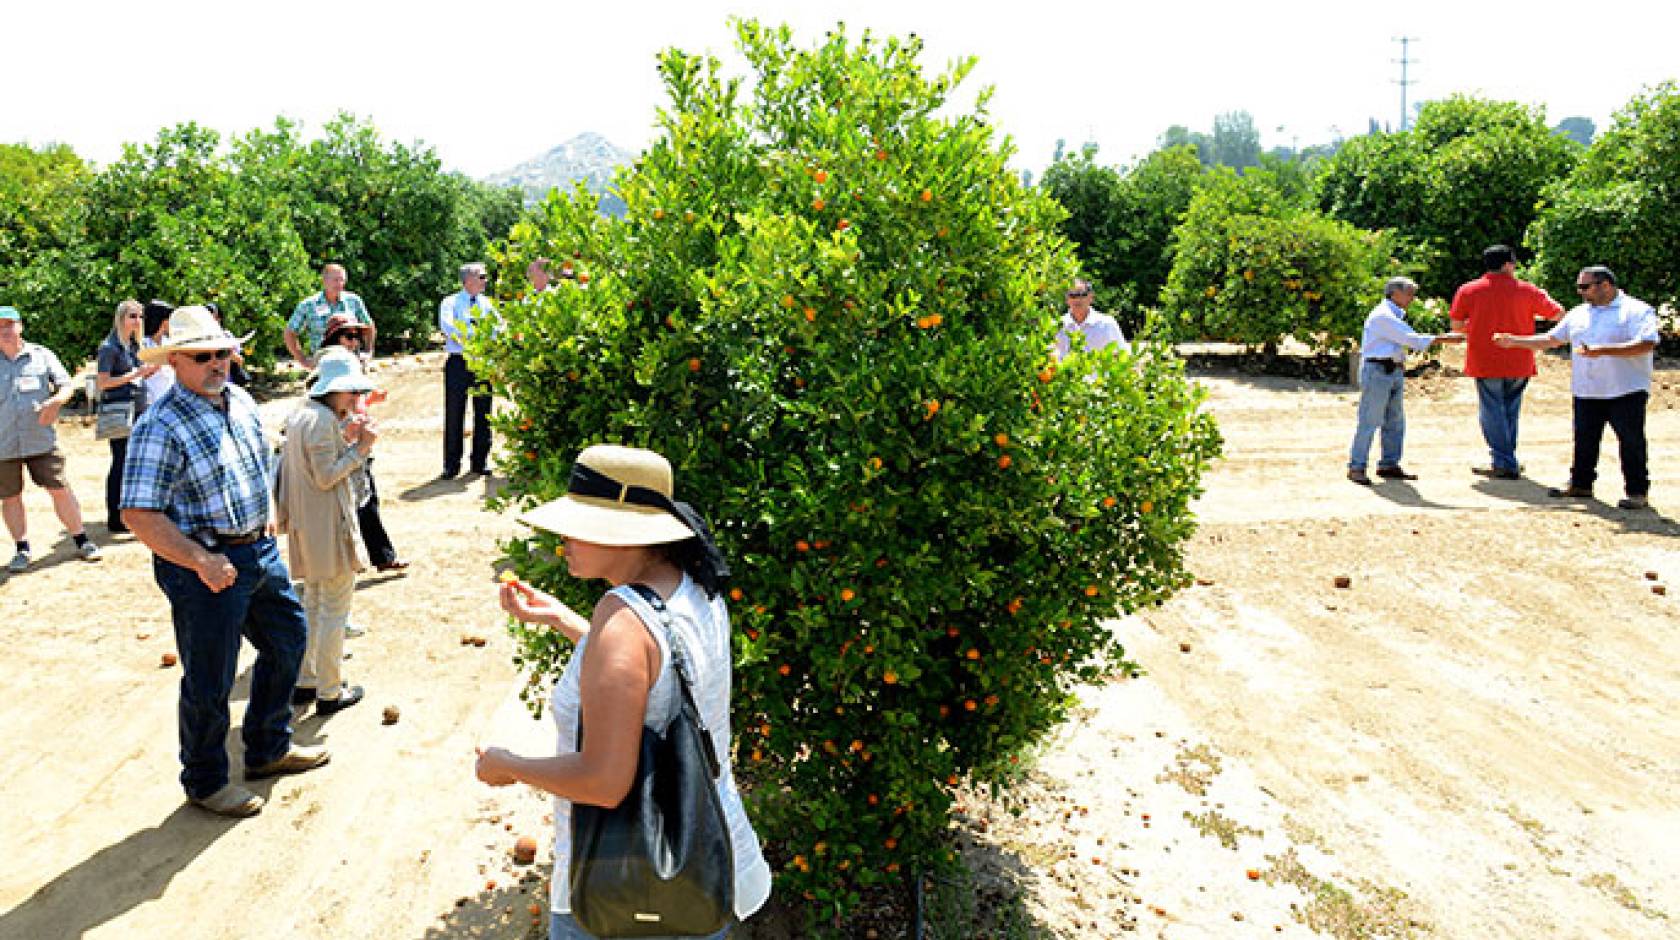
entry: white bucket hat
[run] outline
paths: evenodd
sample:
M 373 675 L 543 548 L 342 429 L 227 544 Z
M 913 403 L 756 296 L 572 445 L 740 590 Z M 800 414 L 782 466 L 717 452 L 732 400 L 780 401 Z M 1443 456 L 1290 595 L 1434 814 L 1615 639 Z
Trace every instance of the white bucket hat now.
M 317 363 L 316 377 L 308 392 L 309 397 L 319 398 L 335 392 L 349 392 L 360 393 L 373 391 L 376 387 L 363 372 L 359 360 L 347 350 L 340 348 L 332 348 L 323 352 Z
M 166 362 L 170 354 L 175 352 L 208 351 L 237 348 L 254 337 L 254 332 L 239 338 L 227 331 L 207 308 L 195 305 L 177 308 L 169 318 L 169 336 L 162 344 L 140 349 L 140 359 L 147 364 L 158 364 Z
M 697 532 L 657 501 L 671 506 L 673 475 L 669 461 L 653 451 L 616 445 L 593 445 L 580 453 L 575 463 L 570 494 L 532 509 L 519 517 L 522 523 L 566 537 L 606 546 L 639 546 L 672 543 L 695 537 Z

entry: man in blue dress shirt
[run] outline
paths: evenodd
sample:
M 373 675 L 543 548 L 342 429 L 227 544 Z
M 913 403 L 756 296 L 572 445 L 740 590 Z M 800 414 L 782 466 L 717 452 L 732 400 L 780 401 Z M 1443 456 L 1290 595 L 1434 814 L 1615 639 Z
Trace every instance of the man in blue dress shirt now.
M 1405 426 L 1403 403 L 1406 349 L 1425 350 L 1435 343 L 1463 342 L 1464 335 L 1456 333 L 1434 335 L 1415 333 L 1406 322 L 1406 309 L 1417 296 L 1417 285 L 1409 278 L 1395 277 L 1385 284 L 1385 299 L 1372 310 L 1365 321 L 1361 343 L 1360 396 L 1357 430 L 1352 443 L 1347 472 L 1348 479 L 1360 485 L 1372 485 L 1365 469 L 1372 439 L 1380 429 L 1381 451 L 1376 476 L 1389 479 L 1415 480 L 1417 475 L 1406 472 L 1401 465 Z

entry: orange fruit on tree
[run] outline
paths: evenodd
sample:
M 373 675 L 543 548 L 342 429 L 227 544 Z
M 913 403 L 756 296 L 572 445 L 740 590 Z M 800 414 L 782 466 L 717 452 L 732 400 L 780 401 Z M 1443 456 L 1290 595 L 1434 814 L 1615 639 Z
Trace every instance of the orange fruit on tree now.
M 1054 373 L 1051 368 L 1046 367 L 1038 373 L 1038 377 L 1041 383 L 1045 383 L 1047 384 L 1052 381 Z
M 875 153 L 875 159 L 878 161 L 885 161 L 888 157 L 887 151 L 884 149 L 878 149 Z
M 841 590 L 840 594 L 840 599 L 844 602 L 850 602 L 856 597 L 855 593 L 852 589 L 849 588 Z
M 850 221 L 844 218 L 840 218 L 836 224 L 836 229 L 842 231 L 847 230 L 850 226 Z
M 810 307 L 805 307 L 803 313 L 808 322 L 813 322 L 816 318 L 816 311 Z
M 978 703 L 972 699 L 968 699 L 964 701 L 964 709 L 971 712 L 978 708 Z
M 1089 585 L 1083 590 L 1087 597 L 1095 597 L 1098 595 L 1099 591 L 1098 587 L 1094 585 Z
M 997 458 L 997 464 L 1000 469 L 1008 469 L 1012 464 L 1012 458 L 1006 454 Z
M 590 279 L 590 275 L 585 272 L 579 272 L 576 276 L 577 282 L 580 284 L 587 284 Z
M 791 667 L 787 664 L 783 664 L 778 667 L 779 674 L 785 677 L 790 675 L 791 671 Z
M 819 212 L 824 210 L 826 206 L 825 200 L 819 197 L 812 201 L 812 209 Z
M 1152 501 L 1145 500 L 1140 506 L 1140 511 L 1145 514 L 1151 513 L 1153 506 Z
M 809 543 L 804 540 L 798 540 L 795 544 L 796 550 L 803 553 L 809 551 L 810 547 Z
M 688 362 L 688 367 L 691 372 L 698 372 L 701 368 L 701 360 L 698 358 L 691 358 Z
M 732 588 L 729 593 L 731 600 L 738 602 L 742 600 L 744 595 L 740 588 Z
M 994 441 L 996 445 L 1002 448 L 1007 448 L 1009 445 L 1009 438 L 1007 434 L 1001 432 L 994 436 Z
M 976 648 L 971 648 L 965 654 L 966 658 L 972 661 L 980 659 L 981 655 L 979 650 Z
M 926 417 L 930 418 L 937 414 L 941 408 L 941 404 L 939 400 L 935 399 L 924 403 L 927 413 Z
M 920 198 L 923 203 L 931 202 L 933 198 L 933 192 L 929 189 L 923 189 L 920 194 Z
M 829 175 L 825 170 L 819 169 L 814 173 L 813 177 L 816 183 L 823 184 L 827 182 Z
M 781 298 L 781 303 L 784 308 L 791 309 L 795 304 L 795 298 L 790 294 L 786 294 Z
M 894 672 L 889 670 L 884 673 L 882 678 L 884 683 L 888 685 L 893 685 L 898 683 L 898 675 Z
M 1116 498 L 1112 496 L 1107 496 L 1102 501 L 1102 505 L 1106 508 L 1112 508 L 1117 502 Z
M 655 208 L 652 213 L 654 220 L 662 220 L 665 216 L 665 211 L 661 208 Z

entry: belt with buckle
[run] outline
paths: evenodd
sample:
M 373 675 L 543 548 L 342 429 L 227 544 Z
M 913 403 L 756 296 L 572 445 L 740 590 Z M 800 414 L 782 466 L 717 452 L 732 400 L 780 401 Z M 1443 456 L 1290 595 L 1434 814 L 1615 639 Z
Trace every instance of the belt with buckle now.
M 244 546 L 254 544 L 265 537 L 264 531 L 260 530 L 255 532 L 237 535 L 225 535 L 218 533 L 199 533 L 198 540 L 208 549 L 224 547 Z
M 1385 372 L 1392 372 L 1401 366 L 1401 363 L 1393 359 L 1381 358 L 1368 358 L 1364 360 L 1367 363 L 1377 365 L 1383 368 Z

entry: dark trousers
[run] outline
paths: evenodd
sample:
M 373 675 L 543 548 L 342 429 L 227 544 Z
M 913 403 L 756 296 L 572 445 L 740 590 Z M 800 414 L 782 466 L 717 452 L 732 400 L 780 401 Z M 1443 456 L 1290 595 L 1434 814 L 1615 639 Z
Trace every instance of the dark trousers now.
M 367 502 L 358 509 L 358 519 L 361 532 L 370 560 L 376 566 L 382 566 L 397 560 L 397 554 L 380 518 L 378 493 L 373 473 L 373 461 L 370 457 L 364 465 L 370 494 Z
M 1608 399 L 1573 398 L 1574 457 L 1571 472 L 1571 486 L 1580 489 L 1591 489 L 1596 478 L 1596 470 L 1604 427 L 1608 423 L 1617 436 L 1626 494 L 1631 497 L 1648 495 L 1649 485 L 1645 415 L 1649 392 L 1642 391 Z
M 120 510 L 121 485 L 125 464 L 128 441 L 126 437 L 108 439 L 111 455 L 111 461 L 105 483 L 105 494 L 107 509 L 107 528 L 113 531 L 123 531 L 125 528 L 121 521 Z
M 467 399 L 471 397 L 473 413 L 471 468 L 473 472 L 486 472 L 491 444 L 491 433 L 489 419 L 492 399 L 487 385 L 480 382 L 467 366 L 462 354 L 450 354 L 445 362 L 444 474 L 451 477 L 460 471 L 463 443 L 463 431 Z
M 211 593 L 194 571 L 154 556 L 154 577 L 170 603 L 176 643 L 183 668 L 178 713 L 182 785 L 190 798 L 209 797 L 229 781 L 226 737 L 230 727 L 229 696 L 235 683 L 242 636 L 257 650 L 242 728 L 245 767 L 261 766 L 285 756 L 290 746 L 291 697 L 307 642 L 307 619 L 272 537 L 249 544 L 218 549 L 239 572 L 233 586 Z

